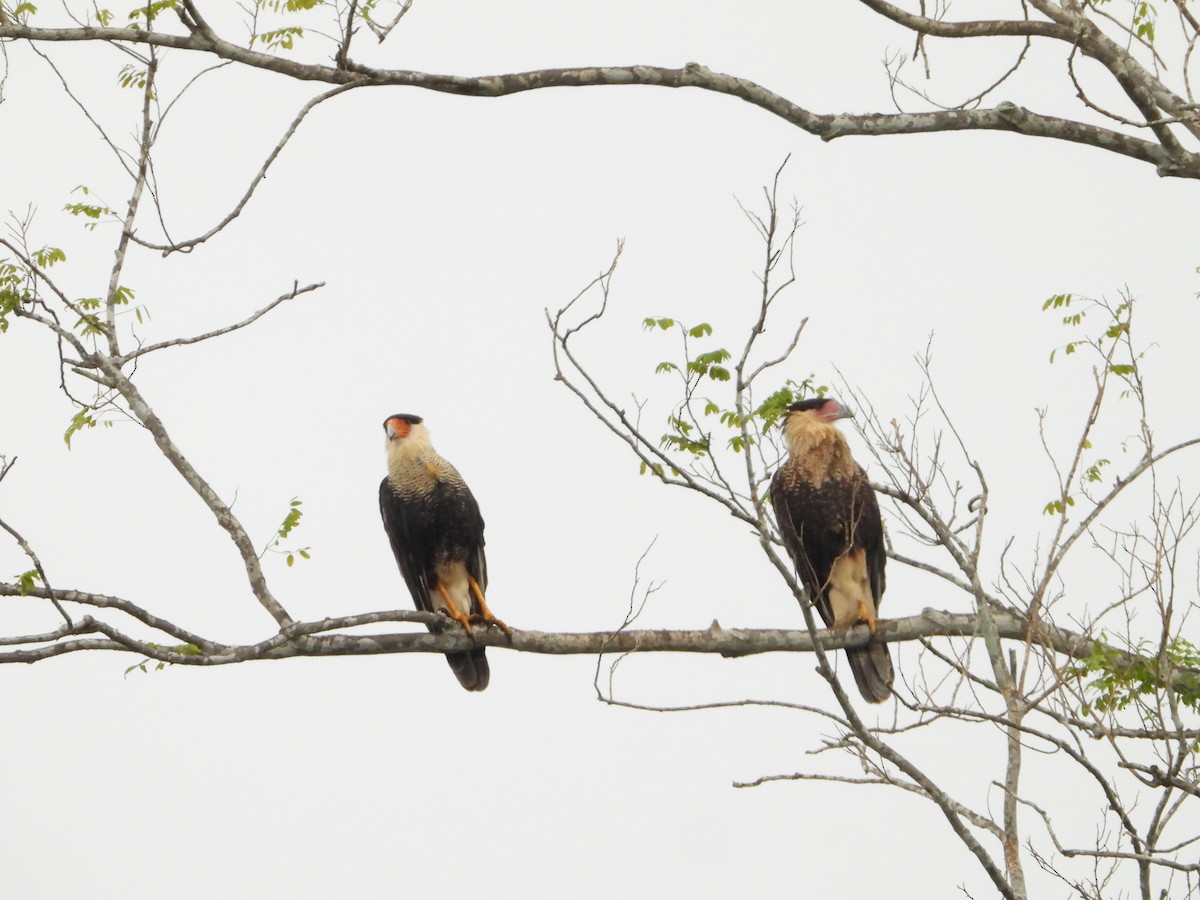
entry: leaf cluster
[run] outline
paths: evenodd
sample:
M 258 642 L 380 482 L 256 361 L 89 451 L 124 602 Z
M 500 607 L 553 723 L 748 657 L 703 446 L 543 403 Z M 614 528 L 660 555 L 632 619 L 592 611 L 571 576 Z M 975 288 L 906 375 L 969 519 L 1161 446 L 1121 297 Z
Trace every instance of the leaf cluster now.
M 178 0 L 155 0 L 155 2 L 149 2 L 134 9 L 128 16 L 131 23 L 130 27 L 135 30 L 139 30 L 151 24 L 163 11 L 176 9 L 178 5 Z
M 1070 341 L 1051 351 L 1049 359 L 1053 364 L 1059 349 L 1069 356 L 1084 347 L 1090 347 L 1103 353 L 1107 342 L 1114 341 L 1128 334 L 1130 323 L 1131 303 L 1123 302 L 1114 307 L 1086 298 L 1079 298 L 1071 293 L 1053 295 L 1043 303 L 1042 311 L 1065 310 L 1061 323 L 1069 327 L 1081 327 L 1089 312 L 1098 308 L 1106 312 L 1111 319 L 1102 333 L 1093 337 L 1085 337 Z M 1122 377 L 1132 375 L 1137 367 L 1132 363 L 1116 363 L 1109 361 L 1107 368 L 1111 373 Z
M 0 257 L 0 333 L 7 332 L 10 321 L 9 317 L 20 312 L 23 308 L 38 301 L 37 276 L 25 260 L 14 260 L 7 257 Z M 66 260 L 65 252 L 58 248 L 46 246 L 30 252 L 28 258 L 42 271 Z
M 1155 6 L 1147 0 L 1129 0 L 1129 20 L 1128 31 L 1149 45 L 1153 45 L 1155 38 L 1158 12 Z M 1095 5 L 1099 7 L 1112 2 L 1112 0 L 1095 0 Z
M 280 49 L 285 50 L 293 50 L 295 39 L 304 37 L 304 29 L 299 26 L 287 26 L 261 33 L 251 37 L 251 46 L 256 42 L 261 44 L 268 50 Z
M 92 231 L 104 216 L 115 221 L 117 217 L 116 211 L 102 203 L 75 202 L 64 205 L 64 210 L 74 217 L 83 217 L 92 221 L 84 223 L 84 228 Z M 91 196 L 91 191 L 87 186 L 81 184 L 76 187 L 72 193 L 80 193 L 85 196 Z
M 77 410 L 64 434 L 64 440 L 68 447 L 71 448 L 71 439 L 77 433 L 86 429 L 91 429 L 102 423 L 107 428 L 113 425 L 112 421 L 106 420 L 99 420 L 93 416 L 94 409 L 89 407 Z
M 0 335 L 8 330 L 10 322 L 9 316 L 13 314 L 32 299 L 32 295 L 26 284 L 25 269 L 16 265 L 7 259 L 0 259 Z
M 1158 699 L 1170 687 L 1183 705 L 1200 713 L 1200 648 L 1179 635 L 1167 641 L 1160 654 L 1151 647 L 1139 647 L 1136 654 L 1123 653 L 1102 640 L 1095 640 L 1090 656 L 1074 669 L 1074 674 L 1085 681 L 1086 700 L 1082 710 L 1086 714 L 1094 710 L 1103 713 L 1125 710 L 1132 705 L 1144 712 L 1149 712 L 1153 705 L 1147 701 Z M 1195 676 L 1188 679 L 1173 678 L 1181 669 L 1191 671 Z
M 288 512 L 278 529 L 274 540 L 268 549 L 286 554 L 286 566 L 293 567 L 297 556 L 306 560 L 311 558 L 311 547 L 306 547 L 295 550 L 276 550 L 282 541 L 288 537 L 292 531 L 299 527 L 303 514 L 301 509 L 302 501 L 294 497 L 290 502 Z
M 1082 350 L 1091 350 L 1093 359 L 1099 359 L 1098 376 L 1115 376 L 1128 386 L 1124 394 L 1140 392 L 1138 366 L 1144 354 L 1133 349 L 1130 336 L 1133 301 L 1129 298 L 1115 305 L 1110 303 L 1064 293 L 1051 296 L 1043 303 L 1042 311 L 1061 312 L 1063 325 L 1072 329 L 1084 328 L 1090 313 L 1100 311 L 1106 318 L 1100 330 L 1069 341 L 1051 352 L 1050 363 L 1054 362 L 1059 349 L 1070 356 Z M 1111 464 L 1111 459 L 1101 457 L 1082 465 L 1079 478 L 1083 487 L 1100 483 L 1104 480 L 1103 469 Z M 1066 494 L 1048 501 L 1042 511 L 1047 515 L 1065 515 L 1068 508 L 1075 505 L 1075 496 Z M 1094 449 L 1085 434 L 1080 446 L 1081 452 Z
M 755 444 L 784 416 L 789 405 L 808 396 L 824 396 L 828 387 L 815 385 L 812 376 L 799 383 L 789 379 L 758 405 L 746 410 L 732 398 L 721 400 L 700 391 L 705 388 L 716 389 L 727 395 L 731 386 L 737 394 L 738 386 L 733 384 L 733 372 L 725 365 L 731 358 L 731 353 L 724 347 L 695 346 L 697 342 L 714 336 L 713 327 L 706 321 L 690 327 L 676 319 L 668 317 L 648 317 L 643 320 L 643 329 L 652 332 L 678 331 L 681 339 L 682 358 L 676 361 L 664 360 L 656 365 L 655 374 L 677 375 L 682 381 L 683 398 L 667 417 L 667 430 L 660 439 L 660 447 L 665 450 L 674 450 L 695 458 L 710 455 L 713 445 L 713 433 L 706 423 L 713 420 L 726 431 L 724 446 L 739 454 Z M 645 472 L 650 468 L 643 463 L 640 471 Z

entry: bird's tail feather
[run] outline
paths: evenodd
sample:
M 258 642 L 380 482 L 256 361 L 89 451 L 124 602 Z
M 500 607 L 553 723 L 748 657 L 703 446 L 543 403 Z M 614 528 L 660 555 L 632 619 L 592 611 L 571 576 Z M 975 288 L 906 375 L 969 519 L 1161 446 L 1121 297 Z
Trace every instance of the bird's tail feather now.
M 490 677 L 490 671 L 485 652 L 485 648 L 481 647 L 470 651 L 462 653 L 446 654 L 446 659 L 462 687 L 469 691 L 482 691 L 487 688 Z
M 862 647 L 847 648 L 846 652 L 857 687 L 862 696 L 870 703 L 879 703 L 888 699 L 892 692 L 891 688 L 894 678 L 894 671 L 886 645 L 881 643 L 871 643 Z

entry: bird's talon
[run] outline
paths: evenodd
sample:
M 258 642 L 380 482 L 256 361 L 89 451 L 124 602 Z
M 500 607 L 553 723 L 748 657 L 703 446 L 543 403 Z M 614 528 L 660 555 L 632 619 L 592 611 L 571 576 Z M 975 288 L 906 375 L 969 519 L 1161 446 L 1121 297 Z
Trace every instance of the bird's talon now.
M 469 618 L 474 623 L 481 623 L 489 627 L 497 627 L 508 636 L 512 637 L 512 630 L 507 624 L 493 616 L 487 615 L 480 613 L 472 613 Z

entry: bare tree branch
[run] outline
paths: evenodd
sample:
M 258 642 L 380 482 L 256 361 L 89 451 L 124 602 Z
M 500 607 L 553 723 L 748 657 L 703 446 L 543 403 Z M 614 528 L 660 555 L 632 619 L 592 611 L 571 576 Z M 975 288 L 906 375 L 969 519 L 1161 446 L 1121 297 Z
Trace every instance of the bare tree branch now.
M 171 347 L 185 346 L 225 335 L 250 325 L 282 303 L 295 298 L 303 294 L 317 290 L 325 286 L 324 281 L 300 287 L 295 282 L 292 290 L 280 296 L 245 319 L 237 323 L 188 338 L 176 338 L 158 342 L 142 347 L 135 351 L 124 354 L 116 360 L 118 365 L 123 365 L 139 357 L 151 352 Z
M 131 43 L 213 54 L 221 58 L 298 79 L 341 85 L 406 86 L 466 96 L 497 97 L 554 87 L 589 87 L 609 85 L 642 85 L 675 88 L 690 87 L 740 98 L 826 141 L 848 136 L 876 136 L 970 130 L 997 130 L 1084 144 L 1154 164 L 1161 175 L 1200 178 L 1200 156 L 1119 132 L 1073 120 L 1041 114 L 1006 100 L 990 109 L 954 109 L 918 113 L 870 114 L 821 114 L 813 112 L 749 80 L 712 71 L 695 62 L 678 69 L 644 65 L 567 68 L 470 77 L 368 67 L 349 63 L 347 68 L 304 63 L 237 46 L 217 36 L 211 29 L 197 28 L 186 36 L 123 28 L 43 28 L 11 23 L 0 26 L 0 38 L 33 41 Z M 1115 56 L 1119 48 L 1099 35 L 1095 48 L 1084 47 L 1090 55 L 1100 55 L 1142 95 L 1150 96 L 1172 116 L 1181 119 L 1188 113 L 1185 104 L 1144 73 L 1128 76 L 1133 64 L 1127 54 Z M 1023 20 L 1011 24 L 1012 34 L 1021 35 L 1038 29 Z M 1043 25 L 1044 36 L 1066 40 L 1068 31 Z

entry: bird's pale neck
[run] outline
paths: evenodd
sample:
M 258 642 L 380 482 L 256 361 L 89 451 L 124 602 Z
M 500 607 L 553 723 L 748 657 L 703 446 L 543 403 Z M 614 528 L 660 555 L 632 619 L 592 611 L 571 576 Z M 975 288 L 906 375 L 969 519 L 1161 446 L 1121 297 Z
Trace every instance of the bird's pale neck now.
M 423 424 L 418 423 L 411 426 L 409 434 L 403 438 L 388 440 L 386 450 L 389 476 L 397 480 L 408 481 L 414 473 L 424 472 L 432 464 L 442 461 L 432 446 L 428 430 Z
M 847 442 L 837 427 L 830 423 L 822 422 L 808 414 L 791 414 L 784 424 L 784 438 L 790 454 L 795 463 L 809 472 L 814 479 L 819 480 L 829 477 L 843 477 L 852 473 L 856 467 Z

